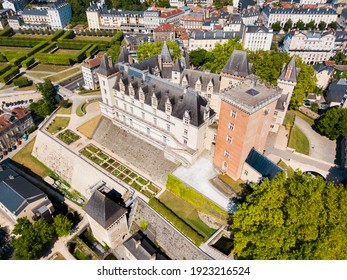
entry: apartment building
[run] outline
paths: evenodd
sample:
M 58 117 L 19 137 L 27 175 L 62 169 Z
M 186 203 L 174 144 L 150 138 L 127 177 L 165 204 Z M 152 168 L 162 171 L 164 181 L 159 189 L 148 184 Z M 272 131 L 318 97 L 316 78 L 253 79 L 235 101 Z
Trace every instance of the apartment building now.
M 189 38 L 188 49 L 190 51 L 195 50 L 200 48 L 209 51 L 213 49 L 217 43 L 221 43 L 222 44 L 228 41 L 229 38 L 234 39 L 238 38 L 241 39 L 242 37 L 242 33 L 240 32 L 233 32 L 217 30 L 217 31 L 210 32 L 206 31 L 200 31 L 192 32 L 189 34 Z
M 95 90 L 99 88 L 99 81 L 96 72 L 100 65 L 101 64 L 102 56 L 97 56 L 97 57 L 83 61 L 82 66 L 81 66 L 84 82 L 84 88 L 88 90 Z
M 159 41 L 162 42 L 167 41 L 171 41 L 175 39 L 175 28 L 174 24 L 161 24 L 161 25 L 154 29 L 153 32 L 153 37 L 155 42 Z
M 314 20 L 317 25 L 322 21 L 328 24 L 337 20 L 337 14 L 335 10 L 330 8 L 274 8 L 267 5 L 263 10 L 261 15 L 265 22 L 267 27 L 271 27 L 274 22 L 280 22 L 282 28 L 286 22 L 291 19 L 294 24 L 300 20 L 306 24 Z
M 244 48 L 249 50 L 252 51 L 264 50 L 266 51 L 271 49 L 271 45 L 273 37 L 273 31 L 263 26 L 246 26 L 244 30 L 243 36 L 242 40 L 244 44 Z
M 28 0 L 4 0 L 3 2 L 2 0 L 2 5 L 3 9 L 10 9 L 15 12 L 22 11 L 25 7 L 27 5 L 32 1 Z
M 159 17 L 159 24 L 164 24 L 162 23 L 170 24 L 170 23 L 175 25 L 175 27 L 179 27 L 181 19 L 185 14 L 185 11 L 182 9 L 168 9 L 163 11 L 162 11 Z
M 254 75 L 249 75 L 242 83 L 237 86 L 227 88 L 221 91 L 221 104 L 214 157 L 213 161 L 216 168 L 236 180 L 240 178 L 242 174 L 242 168 L 248 156 L 253 148 L 259 152 L 263 151 L 270 128 L 277 101 L 281 96 L 281 89 L 276 87 L 272 87 L 261 82 L 258 77 Z
M 244 25 L 255 25 L 257 21 L 258 21 L 260 16 L 260 12 L 259 12 L 258 8 L 253 7 L 251 8 L 242 10 L 240 14 Z
M 192 13 L 188 15 L 184 15 L 181 19 L 181 24 L 183 28 L 188 29 L 202 29 L 203 25 L 205 19 L 204 14 L 194 13 Z
M 295 55 L 300 56 L 304 63 L 310 64 L 319 63 L 330 59 L 330 57 L 334 55 L 335 39 L 335 32 L 333 31 L 316 32 L 308 31 L 294 31 L 287 34 L 284 40 L 283 45 L 283 51 L 287 52 L 291 55 Z

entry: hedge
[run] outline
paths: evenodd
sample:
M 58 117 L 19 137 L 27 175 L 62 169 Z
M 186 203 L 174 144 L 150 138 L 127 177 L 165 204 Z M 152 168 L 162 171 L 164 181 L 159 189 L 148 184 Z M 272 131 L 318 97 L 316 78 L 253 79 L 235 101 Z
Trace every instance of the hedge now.
M 197 208 L 201 212 L 208 214 L 214 213 L 219 219 L 223 220 L 228 218 L 228 213 L 222 209 L 213 202 L 192 188 L 190 187 L 185 187 L 183 182 L 174 176 L 169 173 L 166 188 L 175 194 L 188 202 Z
M 0 34 L 1 38 L 2 36 L 6 37 L 5 36 L 7 37 L 13 34 L 14 33 L 12 28 L 10 27 L 5 27 L 1 32 L 0 30 Z
M 116 41 L 120 42 L 124 39 L 124 35 L 122 31 L 117 31 L 115 35 L 113 37 L 111 41 L 113 43 L 118 42 Z
M 30 57 L 26 59 L 21 63 L 22 67 L 27 69 L 35 63 L 36 61 L 34 57 Z
M 149 205 L 156 211 L 161 215 L 167 219 L 172 224 L 183 234 L 193 241 L 197 246 L 200 246 L 204 241 L 204 237 L 201 235 L 187 224 L 181 219 L 164 204 L 156 198 L 153 198 L 149 200 Z
M 59 48 L 64 49 L 68 49 L 81 50 L 86 44 L 86 42 L 77 42 L 73 40 L 64 40 L 62 41 L 57 41 L 57 44 Z
M 54 34 L 50 36 L 49 39 L 50 42 L 55 41 L 64 34 L 64 30 L 57 30 L 57 31 L 53 33 Z
M 26 60 L 27 56 L 25 54 L 19 57 L 15 58 L 14 58 L 8 62 L 12 65 L 15 66 L 16 66 L 20 65 L 22 61 Z
M 23 55 L 26 52 L 22 52 L 14 51 L 4 50 L 3 52 L 8 61 L 12 60 L 13 59 Z
M 93 44 L 86 52 L 86 56 L 89 57 L 93 56 L 94 54 L 98 52 L 98 46 L 95 44 Z
M 47 41 L 42 41 L 44 42 L 41 42 L 33 47 L 27 54 L 27 56 L 31 56 L 43 49 L 49 44 Z
M 74 55 L 76 59 L 77 62 L 79 63 L 83 61 L 86 57 L 86 52 L 91 48 L 93 44 L 89 44 L 85 45 L 76 55 Z
M 13 67 L 9 64 L 4 64 L 6 65 L 0 66 L 0 75 L 4 74 L 5 73 Z
M 12 67 L 10 70 L 0 76 L 0 82 L 4 83 L 8 83 L 10 81 L 16 76 L 18 75 L 20 71 L 19 72 L 19 67 Z
M 73 57 L 65 54 L 51 54 L 43 53 L 39 53 L 34 56 L 34 57 L 38 59 L 41 63 L 47 64 L 62 65 L 71 65 L 77 62 L 76 61 Z
M 8 61 L 6 57 L 3 53 L 0 53 L 0 62 L 7 62 Z
M 32 83 L 27 79 L 29 78 L 23 77 L 19 77 L 21 78 L 14 79 L 13 82 L 15 86 L 22 87 L 30 85 Z
M 64 39 L 71 39 L 75 37 L 75 34 L 73 30 L 69 30 L 63 34 L 58 40 L 59 41 L 63 40 Z
M 48 53 L 54 49 L 58 47 L 57 46 L 56 42 L 53 42 L 47 46 L 38 53 Z
M 12 38 L 1 38 L 0 43 L 0 45 L 4 46 L 21 47 L 33 47 L 39 43 L 44 42 L 41 40 L 39 40 L 35 38 L 14 38 L 10 37 Z

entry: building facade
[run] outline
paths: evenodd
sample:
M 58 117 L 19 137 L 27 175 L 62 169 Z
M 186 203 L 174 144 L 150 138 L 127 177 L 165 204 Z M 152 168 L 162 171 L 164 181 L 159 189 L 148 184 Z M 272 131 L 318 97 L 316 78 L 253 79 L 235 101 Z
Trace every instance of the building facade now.
M 327 25 L 333 22 L 337 21 L 337 14 L 335 10 L 330 8 L 273 8 L 267 5 L 262 12 L 262 17 L 266 23 L 266 27 L 271 27 L 273 23 L 280 22 L 282 28 L 290 18 L 294 24 L 301 20 L 305 24 L 306 24 L 314 20 L 317 25 L 322 21 L 326 23 Z
M 254 148 L 258 151 L 262 152 L 265 146 L 276 104 L 281 95 L 281 89 L 268 86 L 260 82 L 256 76 L 250 75 L 240 85 L 222 90 L 221 95 L 221 106 L 216 141 L 215 151 L 213 160 L 215 167 L 235 180 L 241 178 L 243 165 L 247 158 L 252 148 Z
M 5 112 L 0 115 L 0 152 L 6 151 L 13 146 L 34 123 L 31 115 L 29 111 L 23 108 L 18 107 L 13 109 L 9 112 Z
M 319 63 L 330 59 L 334 54 L 335 38 L 335 34 L 333 31 L 317 32 L 316 33 L 309 31 L 295 31 L 287 34 L 284 40 L 283 45 L 283 51 L 287 52 L 291 55 L 297 55 L 302 59 L 304 63 L 310 64 Z
M 175 38 L 175 28 L 174 24 L 161 24 L 161 25 L 154 29 L 153 32 L 153 37 L 155 42 L 160 41 L 160 42 L 169 41 L 173 41 Z
M 101 64 L 102 56 L 97 56 L 97 57 L 83 61 L 82 65 L 81 67 L 84 81 L 84 85 L 85 89 L 90 90 L 95 90 L 99 88 L 99 81 L 96 72 L 100 65 Z
M 266 51 L 271 49 L 271 45 L 273 37 L 273 31 L 263 26 L 246 26 L 244 30 L 243 36 L 242 40 L 244 44 L 244 48 L 253 51 L 263 50 Z

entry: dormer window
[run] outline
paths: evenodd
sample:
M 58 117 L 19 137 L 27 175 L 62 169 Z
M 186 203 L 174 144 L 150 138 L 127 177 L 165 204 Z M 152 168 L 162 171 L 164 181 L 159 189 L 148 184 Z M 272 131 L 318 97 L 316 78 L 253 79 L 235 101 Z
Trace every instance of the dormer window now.
M 158 104 L 158 100 L 154 92 L 151 99 L 152 105 L 153 108 L 157 108 Z
M 201 91 L 201 82 L 200 78 L 199 78 L 196 83 L 195 86 L 195 90 Z
M 135 94 L 134 88 L 132 84 L 130 84 L 129 87 L 129 93 L 132 98 L 134 98 Z
M 182 86 L 187 86 L 188 85 L 188 81 L 186 76 L 184 76 L 182 80 Z
M 214 92 L 213 91 L 213 84 L 212 80 L 208 83 L 207 87 L 207 91 L 210 93 Z
M 125 86 L 122 80 L 120 80 L 119 83 L 119 84 L 120 91 L 123 95 L 125 91 Z
M 188 110 L 186 110 L 184 114 L 183 119 L 184 124 L 187 124 L 187 126 L 190 122 L 190 114 Z
M 141 87 L 139 90 L 139 98 L 140 102 L 144 103 L 145 99 L 145 95 Z
M 171 115 L 172 111 L 172 106 L 170 101 L 168 97 L 167 100 L 165 104 L 165 110 L 166 114 Z

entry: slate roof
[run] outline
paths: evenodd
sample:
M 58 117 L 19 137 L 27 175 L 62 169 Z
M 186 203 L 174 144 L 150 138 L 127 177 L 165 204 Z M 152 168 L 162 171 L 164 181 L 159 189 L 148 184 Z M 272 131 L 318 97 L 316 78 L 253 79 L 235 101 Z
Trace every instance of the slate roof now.
M 266 6 L 263 10 L 262 12 L 266 15 L 268 16 L 270 14 L 301 14 L 305 15 L 310 14 L 322 14 L 320 15 L 327 14 L 336 14 L 336 12 L 334 9 L 328 8 L 271 8 L 270 6 Z
M 102 227 L 106 229 L 116 221 L 127 212 L 127 209 L 121 206 L 106 196 L 105 194 L 98 190 L 96 190 L 91 197 L 88 202 L 82 209 L 94 220 L 99 223 Z
M 182 70 L 183 70 L 179 61 L 178 58 L 177 58 L 173 66 L 172 71 L 180 72 L 181 74 Z
M 6 179 L 0 182 L 0 201 L 9 211 L 17 216 L 32 202 L 36 201 L 39 199 L 46 197 L 46 194 L 32 184 L 24 178 L 19 176 L 12 179 Z
M 244 51 L 238 50 L 234 50 L 228 61 L 223 68 L 221 72 L 237 76 L 245 77 L 251 74 L 251 65 L 249 62 L 247 53 Z
M 9 178 L 9 176 L 17 177 L 19 176 L 16 172 L 9 168 L 5 166 L 1 166 L 0 164 L 0 182 L 5 180 Z
M 166 41 L 164 41 L 161 53 L 161 57 L 163 62 L 172 62 L 172 57 L 169 49 L 167 45 Z
M 127 48 L 128 47 L 123 46 L 116 61 L 116 63 L 122 62 L 123 63 L 129 63 L 129 52 Z
M 135 94 L 134 99 L 139 100 L 140 89 L 142 90 L 145 96 L 145 104 L 152 105 L 152 97 L 154 93 L 158 101 L 158 110 L 165 112 L 165 104 L 168 99 L 170 100 L 172 108 L 172 116 L 182 120 L 185 113 L 187 110 L 189 112 L 190 120 L 190 124 L 198 127 L 204 123 L 204 113 L 207 108 L 210 110 L 210 116 L 213 116 L 215 113 L 212 109 L 208 108 L 208 101 L 194 90 L 190 88 L 186 89 L 186 90 L 181 86 L 150 74 L 147 74 L 145 81 L 143 81 L 142 77 L 143 72 L 130 66 L 127 74 L 124 70 L 124 66 L 120 64 L 121 71 L 117 74 L 117 76 L 114 88 L 119 91 L 120 89 L 119 84 L 121 80 L 125 87 L 125 94 L 129 96 L 130 92 L 129 90 L 130 84 L 134 89 Z
M 288 95 L 286 94 L 282 94 L 280 98 L 277 101 L 276 106 L 276 110 L 284 111 L 286 107 L 286 104 L 285 104 L 287 101 Z
M 213 86 L 213 92 L 219 93 L 221 76 L 217 74 L 205 72 L 190 69 L 186 69 L 182 72 L 181 79 L 181 83 L 184 78 L 188 79 L 188 84 L 190 88 L 195 88 L 196 82 L 200 79 L 202 91 L 206 91 L 207 87 L 211 80 L 212 80 Z
M 256 33 L 261 32 L 268 33 L 269 31 L 269 29 L 264 26 L 247 26 L 246 29 L 246 31 L 244 32 L 249 33 Z
M 160 252 L 158 248 L 156 248 L 155 244 L 152 242 L 142 233 L 137 232 L 131 237 L 122 244 L 131 252 L 131 254 L 138 260 L 151 260 L 153 255 L 154 256 L 156 257 L 152 259 L 159 260 L 169 260 L 170 258 L 164 254 Z M 140 244 L 136 245 L 139 240 Z
M 100 66 L 96 72 L 104 76 L 109 76 L 115 73 L 116 71 L 116 70 L 111 60 L 106 53 L 103 56 Z
M 300 70 L 300 68 L 297 68 L 296 65 L 296 58 L 297 57 L 293 56 L 290 61 L 283 69 L 279 77 L 280 80 L 288 81 L 296 83 L 297 81 Z
M 277 173 L 285 171 L 280 167 L 261 154 L 253 148 L 252 148 L 245 162 L 248 164 L 258 172 L 264 177 L 271 179 L 273 179 Z
M 240 39 L 242 36 L 242 32 L 239 32 L 227 31 L 218 30 L 216 31 L 207 32 L 203 31 L 198 31 L 190 33 L 190 38 L 194 38 L 195 40 L 216 39 L 216 40 L 220 39 L 235 38 L 239 37 Z
M 338 82 L 334 82 L 329 85 L 328 90 L 326 94 L 325 99 L 327 103 L 333 103 L 331 102 L 337 103 L 341 102 L 343 99 L 345 94 L 347 94 L 347 84 L 345 80 L 344 79 L 340 79 Z

